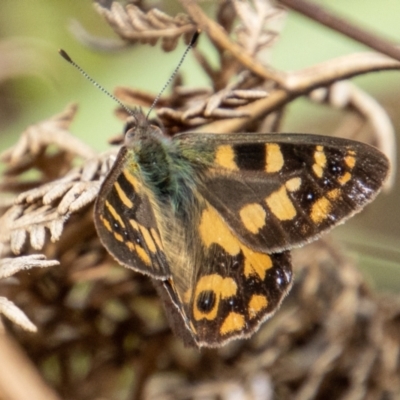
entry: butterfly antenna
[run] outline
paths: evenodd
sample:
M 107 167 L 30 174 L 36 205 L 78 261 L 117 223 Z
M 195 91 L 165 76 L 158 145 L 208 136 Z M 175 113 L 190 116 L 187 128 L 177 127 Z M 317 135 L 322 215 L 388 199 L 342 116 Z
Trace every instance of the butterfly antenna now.
M 134 116 L 134 113 L 127 107 L 117 98 L 97 82 L 76 63 L 72 60 L 70 56 L 63 50 L 59 48 L 59 54 L 68 62 L 73 66 L 87 79 L 96 87 L 99 89 L 108 96 L 119 104 L 129 115 Z
M 185 50 L 178 64 L 166 83 L 162 89 L 156 97 L 151 105 L 147 114 L 146 117 L 148 120 L 149 115 L 154 108 L 163 93 L 175 77 L 177 73 L 184 61 L 189 51 L 192 49 L 196 42 L 200 34 L 200 30 L 197 30 L 194 34 L 189 44 Z

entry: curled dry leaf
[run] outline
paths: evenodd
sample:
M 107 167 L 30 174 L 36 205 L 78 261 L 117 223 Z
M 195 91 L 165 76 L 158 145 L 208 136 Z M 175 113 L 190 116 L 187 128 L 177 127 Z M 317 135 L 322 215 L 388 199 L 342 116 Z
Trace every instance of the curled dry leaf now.
M 78 182 L 68 191 L 60 202 L 57 209 L 58 213 L 67 215 L 78 211 L 82 208 L 93 202 L 97 196 L 102 181 L 98 180 L 91 182 Z
M 95 1 L 94 6 L 98 13 L 103 16 L 118 35 L 124 40 L 133 43 L 139 42 L 155 45 L 160 38 L 162 41 L 162 47 L 164 51 L 171 51 L 176 47 L 178 40 L 182 35 L 186 35 L 186 40 L 189 40 L 191 36 L 196 30 L 195 26 L 188 16 L 184 14 L 178 14 L 174 18 L 155 8 L 152 9 L 147 12 L 143 12 L 140 8 L 132 4 L 128 4 L 124 7 L 119 3 L 114 1 L 109 8 Z
M 24 207 L 23 213 L 17 218 L 11 221 L 7 221 L 4 215 L 1 220 L 5 220 L 8 225 L 12 225 L 8 233 L 11 248 L 14 254 L 20 254 L 29 236 L 31 245 L 36 250 L 41 250 L 45 242 L 47 229 L 50 233 L 50 237 L 53 242 L 59 240 L 60 226 L 64 225 L 69 216 L 70 215 L 61 215 L 49 205 L 36 208 L 37 207 Z

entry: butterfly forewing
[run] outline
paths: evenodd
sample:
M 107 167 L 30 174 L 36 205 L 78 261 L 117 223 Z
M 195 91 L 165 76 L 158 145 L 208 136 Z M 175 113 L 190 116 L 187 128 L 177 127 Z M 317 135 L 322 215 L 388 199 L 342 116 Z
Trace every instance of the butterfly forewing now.
M 199 175 L 199 191 L 218 211 L 236 234 L 252 248 L 269 252 L 283 251 L 315 239 L 323 232 L 342 222 L 361 209 L 376 196 L 388 172 L 389 165 L 387 159 L 376 149 L 366 144 L 344 139 L 314 135 L 292 134 L 282 134 L 276 135 L 251 133 L 232 135 L 181 135 L 177 137 L 183 147 L 198 148 L 205 152 L 212 152 L 212 161 Z
M 103 244 L 110 253 L 120 264 L 159 279 L 170 277 L 168 265 L 165 258 L 155 217 L 151 203 L 141 182 L 140 176 L 137 169 L 130 159 L 127 147 L 122 147 L 119 153 L 115 164 L 103 183 L 95 204 L 95 224 L 100 238 Z

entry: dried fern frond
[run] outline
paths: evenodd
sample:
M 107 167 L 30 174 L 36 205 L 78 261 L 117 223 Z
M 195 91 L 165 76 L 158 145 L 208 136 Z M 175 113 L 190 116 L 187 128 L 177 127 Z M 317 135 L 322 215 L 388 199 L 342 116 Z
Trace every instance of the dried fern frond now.
M 80 22 L 76 20 L 72 20 L 69 25 L 69 30 L 74 37 L 85 46 L 97 51 L 108 52 L 115 52 L 120 51 L 125 49 L 129 46 L 129 42 L 124 41 L 118 38 L 106 38 L 97 36 L 90 33 L 84 28 Z
M 231 2 L 240 20 L 240 25 L 236 28 L 237 42 L 250 54 L 259 57 L 263 54 L 262 58 L 265 63 L 266 55 L 265 50 L 270 49 L 276 42 L 283 28 L 286 15 L 285 10 L 269 0 L 261 0 L 245 1 L 235 0 Z
M 91 148 L 69 134 L 68 129 L 77 111 L 77 105 L 70 105 L 61 113 L 47 120 L 29 127 L 22 135 L 18 143 L 13 147 L 3 152 L 0 156 L 0 160 L 8 165 L 7 175 L 20 173 L 21 169 L 25 169 L 36 167 L 40 168 L 40 165 L 33 165 L 33 160 L 37 161 L 40 154 L 46 151 L 48 145 L 54 145 L 67 152 L 86 158 L 94 157 L 95 153 Z
M 262 118 L 269 118 L 271 113 L 277 111 L 279 115 L 283 115 L 285 106 L 298 96 L 306 95 L 317 87 L 329 87 L 333 81 L 375 70 L 398 68 L 400 64 L 383 56 L 369 54 L 346 57 L 324 63 L 319 66 L 293 72 L 272 71 L 268 65 L 257 66 L 254 60 L 267 42 L 272 45 L 281 27 L 283 11 L 268 2 L 222 2 L 217 5 L 216 15 L 228 32 L 236 26 L 240 33 L 229 37 L 208 18 L 194 1 L 181 1 L 194 21 L 198 23 L 210 37 L 220 58 L 220 65 L 218 69 L 212 68 L 209 62 L 199 49 L 194 49 L 197 59 L 212 80 L 213 90 L 200 88 L 183 95 L 182 85 L 176 83 L 170 96 L 159 99 L 157 114 L 169 134 L 173 134 L 182 130 L 195 129 L 205 132 L 223 133 L 247 130 L 257 131 L 271 125 L 279 132 L 278 119 L 272 124 Z M 140 105 L 149 106 L 154 99 L 154 95 L 125 88 L 119 88 L 116 95 L 130 105 Z M 393 136 L 390 132 L 390 123 L 379 117 L 379 124 L 376 119 L 372 120 L 373 129 L 379 129 L 373 134 L 378 138 L 382 137 L 383 129 L 385 138 L 391 137 L 387 143 L 393 143 Z M 392 161 L 395 157 L 392 145 L 381 147 Z M 345 109 L 359 114 L 355 101 Z M 242 53 L 253 54 L 251 67 Z M 374 112 L 368 114 L 363 111 L 362 116 L 368 121 Z M 270 29 L 269 24 L 276 22 L 278 26 Z M 121 5 L 114 6 L 121 10 Z M 231 82 L 233 76 L 236 80 Z
M 2 235 L 3 243 L 9 240 L 12 251 L 19 255 L 29 236 L 32 249 L 41 250 L 46 242 L 46 231 L 50 232 L 50 239 L 53 243 L 59 240 L 63 230 L 64 224 L 72 215 L 79 212 L 95 201 L 101 184 L 113 161 L 115 155 L 108 154 L 89 160 L 82 166 L 72 170 L 64 177 L 20 194 L 16 200 L 16 205 L 11 208 L 1 217 L 0 222 L 6 229 L 7 235 L 3 230 Z
M 18 143 L 12 148 L 5 151 L 1 156 L 7 167 L 5 172 L 7 179 L 2 185 L 3 192 L 14 192 L 19 190 L 20 194 L 14 200 L 15 204 L 8 209 L 0 218 L 1 230 L 0 239 L 3 249 L 8 248 L 15 254 L 20 254 L 29 239 L 31 247 L 36 250 L 42 250 L 47 240 L 47 232 L 52 243 L 59 240 L 63 230 L 65 222 L 73 215 L 90 206 L 96 197 L 102 181 L 109 170 L 115 158 L 115 151 L 109 152 L 99 156 L 90 148 L 72 135 L 67 130 L 76 112 L 76 106 L 70 106 L 57 116 L 28 128 L 22 135 Z M 27 185 L 22 175 L 29 170 L 41 172 L 37 180 L 29 182 L 33 189 L 22 191 Z M 49 146 L 56 150 L 56 155 L 45 152 Z M 78 158 L 83 164 L 77 167 L 75 165 Z
M 0 279 L 4 279 L 9 277 L 20 271 L 25 269 L 38 268 L 45 268 L 53 266 L 59 265 L 59 262 L 55 260 L 47 260 L 45 256 L 40 254 L 35 254 L 33 255 L 16 257 L 14 258 L 4 258 L 0 259 Z
M 99 2 L 95 2 L 94 6 L 97 12 L 104 17 L 117 34 L 124 40 L 133 43 L 140 42 L 155 45 L 160 38 L 162 41 L 162 47 L 164 51 L 170 51 L 174 50 L 180 37 L 185 36 L 187 42 L 196 30 L 196 27 L 188 16 L 184 14 L 178 14 L 174 18 L 157 9 L 153 8 L 147 12 L 143 12 L 140 8 L 132 4 L 128 4 L 124 7 L 119 3 L 114 1 L 109 8 L 103 5 Z
M 6 150 L 0 155 L 0 159 L 6 166 L 4 173 L 5 177 L 0 184 L 0 191 L 10 194 L 22 192 L 46 183 L 63 176 L 69 172 L 76 158 L 85 159 L 95 157 L 96 153 L 87 145 L 69 133 L 68 129 L 77 110 L 77 105 L 70 105 L 58 115 L 29 127 L 24 131 L 16 145 Z
M 257 86 L 254 78 L 243 72 L 238 78 L 237 81 L 229 85 L 224 89 L 214 93 L 208 88 L 186 88 L 178 83 L 174 84 L 171 95 L 162 97 L 156 106 L 157 115 L 167 134 L 171 135 L 179 130 L 191 129 L 206 124 L 211 121 L 223 119 L 248 117 L 249 114 L 241 110 L 241 107 L 267 97 L 268 93 L 262 86 Z M 138 106 L 150 106 L 153 102 L 156 96 L 146 92 L 124 87 L 118 87 L 115 91 L 115 95 L 122 101 L 131 107 Z M 126 116 L 126 112 L 121 109 L 117 112 L 122 116 Z M 248 88 L 251 84 L 254 87 Z
M 59 262 L 55 260 L 47 260 L 44 255 L 32 255 L 28 256 L 24 256 L 12 258 L 4 258 L 0 259 L 0 280 L 10 277 L 20 271 L 38 267 L 41 268 L 45 268 L 59 265 Z M 27 331 L 36 332 L 37 330 L 36 326 L 32 323 L 22 310 L 19 308 L 12 302 L 5 297 L 0 297 L 0 316 L 2 315 L 14 323 Z
M 16 325 L 27 331 L 32 332 L 36 332 L 37 328 L 30 320 L 23 311 L 5 297 L 0 297 L 0 315 L 5 317 Z

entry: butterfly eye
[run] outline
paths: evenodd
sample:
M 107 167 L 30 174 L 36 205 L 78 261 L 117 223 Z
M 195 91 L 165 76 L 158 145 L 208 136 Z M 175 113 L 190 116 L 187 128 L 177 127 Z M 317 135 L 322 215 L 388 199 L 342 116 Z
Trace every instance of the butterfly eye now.
M 149 133 L 154 134 L 159 136 L 163 136 L 163 132 L 161 128 L 158 126 L 154 125 L 150 125 L 149 129 Z
M 129 118 L 124 128 L 124 135 L 127 136 L 128 132 L 131 131 L 129 136 L 131 136 L 134 131 L 135 131 L 137 127 L 137 123 L 136 119 L 132 118 Z

